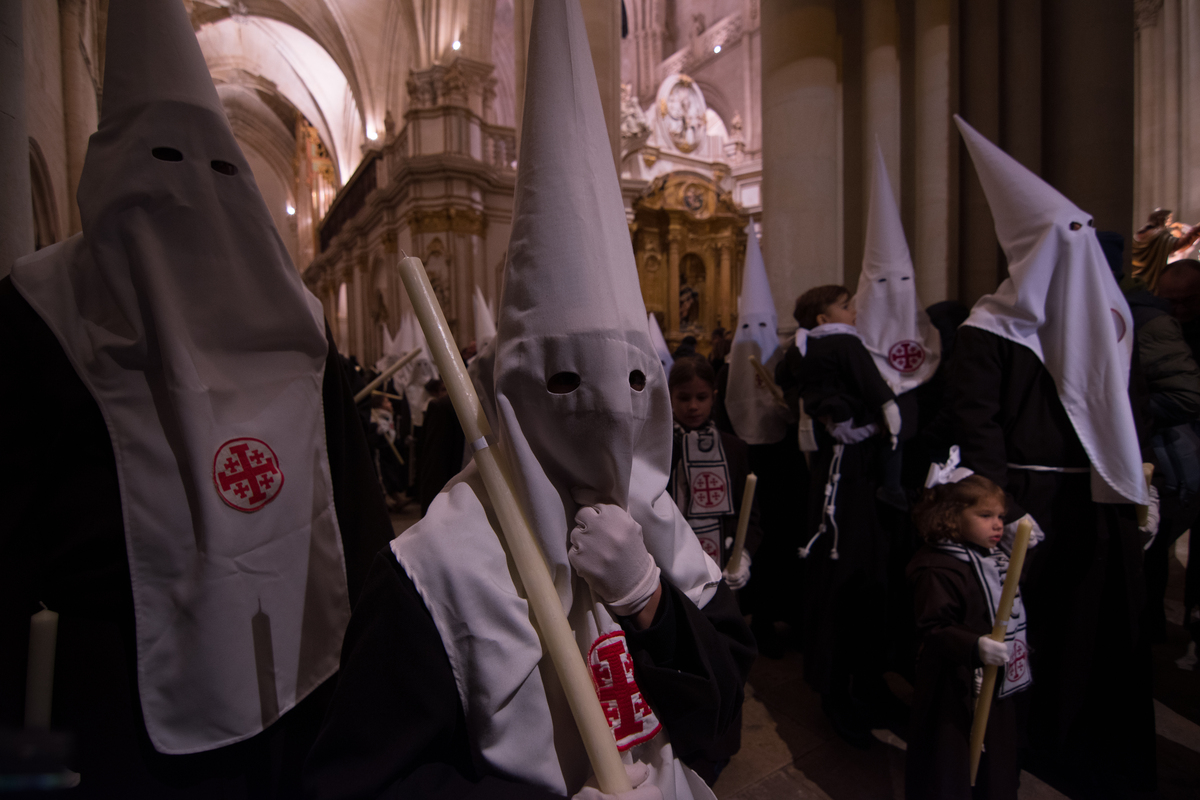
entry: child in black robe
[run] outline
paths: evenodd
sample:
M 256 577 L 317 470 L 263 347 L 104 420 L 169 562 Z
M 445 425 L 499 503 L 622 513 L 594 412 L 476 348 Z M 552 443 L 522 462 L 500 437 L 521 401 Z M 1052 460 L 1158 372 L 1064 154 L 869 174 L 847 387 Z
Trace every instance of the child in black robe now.
M 909 563 L 908 577 L 914 593 L 915 616 L 920 644 L 916 683 L 906 761 L 906 797 L 924 800 L 1016 798 L 1019 785 L 1017 699 L 1030 682 L 1027 653 L 1022 639 L 1013 634 L 1016 657 L 997 683 L 1001 696 L 993 698 L 976 785 L 972 790 L 969 775 L 969 740 L 981 667 L 1010 663 L 1008 646 L 990 639 L 998 594 L 980 579 L 988 560 L 998 565 L 993 574 L 1001 582 L 1008 560 L 996 552 L 1004 531 L 1005 491 L 987 478 L 972 474 L 957 482 L 932 487 L 914 512 L 914 521 L 927 543 Z M 1012 629 L 1023 628 L 1023 608 L 1015 604 Z
M 841 286 L 821 286 L 808 291 L 797 300 L 794 316 L 806 333 L 803 352 L 795 345 L 784 355 L 784 368 L 777 371 L 788 397 L 803 399 L 805 413 L 822 424 L 814 425 L 819 449 L 812 461 L 808 527 L 800 555 L 806 560 L 804 624 L 805 680 L 822 695 L 822 706 L 838 734 L 863 749 L 871 744 L 870 723 L 894 703 L 883 679 L 883 658 L 876 644 L 886 631 L 864 629 L 864 620 L 883 620 L 880 610 L 886 600 L 888 536 L 880 524 L 876 506 L 881 457 L 890 450 L 886 432 L 900 430 L 895 398 L 854 328 L 855 314 L 849 290 Z

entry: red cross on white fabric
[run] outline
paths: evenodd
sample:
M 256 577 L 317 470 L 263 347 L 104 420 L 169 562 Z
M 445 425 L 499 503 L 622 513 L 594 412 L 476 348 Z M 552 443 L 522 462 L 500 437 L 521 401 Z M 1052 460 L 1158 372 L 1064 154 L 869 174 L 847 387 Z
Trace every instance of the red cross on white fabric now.
M 214 459 L 213 480 L 218 492 L 226 503 L 236 509 L 247 512 L 258 511 L 277 496 L 283 485 L 283 475 L 274 452 L 265 442 L 251 438 L 240 438 L 227 441 L 219 448 Z
M 662 726 L 645 700 L 634 678 L 632 658 L 627 647 L 624 632 L 618 631 L 600 636 L 590 649 L 588 659 L 597 693 L 614 735 L 619 750 L 624 751 L 655 736 Z
M 697 505 L 704 508 L 712 508 L 720 505 L 725 497 L 726 487 L 725 482 L 719 474 L 709 471 L 700 471 L 693 480 L 692 487 L 692 496 Z
M 903 340 L 893 345 L 888 351 L 888 360 L 892 367 L 902 373 L 910 373 L 915 371 L 924 363 L 926 356 L 923 346 L 918 342 L 910 340 Z

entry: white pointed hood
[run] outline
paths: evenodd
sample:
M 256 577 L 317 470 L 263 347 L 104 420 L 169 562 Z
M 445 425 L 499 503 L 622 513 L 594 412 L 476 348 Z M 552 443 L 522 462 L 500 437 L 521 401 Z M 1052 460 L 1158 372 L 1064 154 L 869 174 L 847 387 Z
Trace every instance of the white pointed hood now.
M 411 363 L 400 369 L 393 380 L 393 385 L 401 390 L 408 401 L 413 425 L 418 427 L 423 425 L 423 414 L 430 397 L 429 393 L 425 390 L 425 384 L 430 380 L 439 376 L 438 372 L 430 356 L 426 340 L 414 313 L 406 312 L 402 316 L 397 338 L 398 346 L 404 355 L 417 348 L 422 352 Z
M 648 330 L 653 347 L 656 352 L 665 372 L 669 374 L 673 364 L 673 358 L 670 351 L 656 317 L 653 313 L 649 313 L 647 322 Z
M 83 233 L 16 264 L 13 282 L 54 332 L 104 415 L 115 455 L 134 597 L 139 695 L 146 727 L 155 750 L 174 754 L 204 751 L 249 738 L 275 720 L 335 671 L 350 608 L 325 444 L 321 389 L 327 349 L 321 305 L 302 285 L 229 126 L 185 11 L 180 2 L 113 0 L 109 6 L 103 105 L 98 131 L 91 137 L 78 193 Z
M 496 332 L 496 325 L 491 311 L 480 288 L 476 284 L 473 301 L 475 338 L 476 342 L 477 352 L 482 351 L 488 342 L 495 338 Z
M 1007 258 L 1010 275 L 994 293 L 978 300 L 965 324 L 981 328 L 1028 347 L 1038 356 L 1054 379 L 1062 403 L 1092 463 L 1092 498 L 1098 502 L 1149 503 L 1139 445 L 1128 397 L 1129 376 L 1134 334 L 1131 312 L 1112 275 L 1087 214 L 956 116 L 992 211 L 998 238 Z
M 784 410 L 775 401 L 768 388 L 759 385 L 757 373 L 748 360 L 752 354 L 772 373 L 783 352 L 779 344 L 777 314 L 756 234 L 752 222 L 747 229 L 748 238 L 739 305 L 738 323 L 731 347 L 730 364 L 725 401 L 726 409 L 736 434 L 749 444 L 768 444 L 780 441 L 786 433 L 788 421 Z
M 578 507 L 572 493 L 580 488 L 600 500 L 624 507 L 641 526 L 646 547 L 668 580 L 702 607 L 712 596 L 721 577 L 666 492 L 672 445 L 672 418 L 665 376 L 650 340 L 628 228 L 578 0 L 536 0 L 532 17 L 521 146 L 513 222 L 495 347 L 494 380 L 498 440 L 513 474 L 513 482 L 583 654 L 594 666 L 601 642 L 623 642 L 622 630 L 568 561 L 569 536 Z M 458 681 L 471 737 L 489 768 L 571 796 L 589 772 L 583 751 L 573 743 L 576 733 L 555 678 L 545 663 L 524 602 L 509 602 L 509 570 L 485 516 L 471 510 L 471 523 L 460 522 L 477 501 L 473 466 L 435 500 L 424 520 L 396 541 L 394 549 L 438 623 Z M 609 715 L 620 748 L 651 766 L 651 781 L 669 798 L 712 797 L 704 783 L 673 756 L 669 741 L 647 706 L 635 719 L 612 707 Z M 441 568 L 447 560 L 461 561 L 482 551 L 493 554 L 487 583 L 474 570 Z M 550 391 L 551 377 L 569 386 L 572 375 L 578 385 L 562 394 Z M 448 536 L 481 538 L 441 551 Z M 500 589 L 480 593 L 480 584 Z
M 940 362 L 941 351 L 940 337 L 928 318 L 917 296 L 913 266 L 881 149 L 877 144 L 863 261 L 855 301 L 858 313 L 856 327 L 881 374 L 896 395 L 913 389 L 932 378 Z

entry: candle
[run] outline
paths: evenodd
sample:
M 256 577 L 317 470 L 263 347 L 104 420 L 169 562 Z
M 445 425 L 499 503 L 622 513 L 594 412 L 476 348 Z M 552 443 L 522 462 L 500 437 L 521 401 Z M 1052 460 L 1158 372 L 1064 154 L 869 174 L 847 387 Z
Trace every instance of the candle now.
M 48 609 L 43 605 L 43 610 L 31 616 L 27 674 L 25 724 L 27 728 L 50 729 L 55 657 L 59 614 Z

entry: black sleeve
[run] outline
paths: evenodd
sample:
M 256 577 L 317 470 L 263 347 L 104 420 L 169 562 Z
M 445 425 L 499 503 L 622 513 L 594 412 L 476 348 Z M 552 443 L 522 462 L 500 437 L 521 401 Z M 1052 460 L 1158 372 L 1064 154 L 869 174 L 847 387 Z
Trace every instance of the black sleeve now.
M 1001 350 L 1004 339 L 976 328 L 965 326 L 959 329 L 951 370 L 953 383 L 949 388 L 949 405 L 955 440 L 960 448 L 963 465 L 1003 487 L 1008 485 L 1007 450 L 1004 431 L 1000 421 L 1002 391 L 1008 363 Z M 1008 493 L 1006 522 L 1024 516 L 1025 511 L 1017 505 L 1012 495 Z
M 785 400 L 794 417 L 799 417 L 799 401 L 802 387 L 801 374 L 803 357 L 794 344 L 787 347 L 782 358 L 776 365 L 775 374 L 775 381 L 783 391 Z
M 375 557 L 346 633 L 337 687 L 321 732 L 307 759 L 304 772 L 305 798 L 417 798 L 432 800 L 479 798 L 538 800 L 559 797 L 542 789 L 477 774 L 473 769 L 464 716 L 448 658 L 434 623 L 412 583 L 390 551 L 385 549 Z
M 869 409 L 875 411 L 890 400 L 895 400 L 895 395 L 880 373 L 873 358 L 862 343 L 852 336 L 845 336 L 849 346 L 837 348 L 841 363 L 841 371 L 847 380 L 854 394 L 860 398 Z
M 727 433 L 734 434 L 733 427 L 728 415 L 725 400 L 728 384 L 729 366 L 727 362 L 721 366 L 716 375 L 716 389 L 712 414 L 715 425 L 720 430 Z
M 963 624 L 966 606 L 962 583 L 954 572 L 934 567 L 927 567 L 915 571 L 912 578 L 916 627 L 922 647 L 938 658 L 967 667 L 974 668 L 981 665 L 977 644 L 981 634 Z
M 379 482 L 372 465 L 372 460 L 358 412 L 353 400 L 354 394 L 329 329 L 326 323 L 328 350 L 323 386 L 323 396 L 326 443 L 338 522 L 342 538 L 349 594 L 352 605 L 356 602 L 375 556 L 394 536 Z
M 711 759 L 733 733 L 733 747 L 736 751 L 737 736 L 746 678 L 758 650 L 730 589 L 722 581 L 716 594 L 702 610 L 664 578 L 660 610 L 653 624 L 645 630 L 635 630 L 627 618 L 622 620 L 633 659 L 637 682 L 668 732 L 675 755 L 691 766 L 696 759 Z

